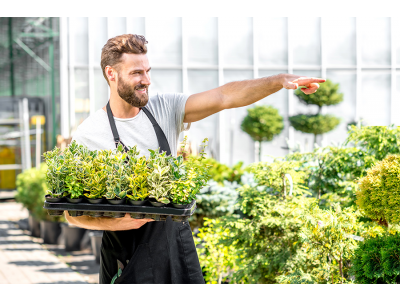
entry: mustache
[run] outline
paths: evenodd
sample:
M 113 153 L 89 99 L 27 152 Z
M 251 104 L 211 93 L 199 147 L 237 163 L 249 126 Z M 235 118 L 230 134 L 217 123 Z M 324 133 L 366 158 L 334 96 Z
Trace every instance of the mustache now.
M 140 84 L 136 86 L 135 89 L 135 90 L 140 89 L 146 88 L 145 89 L 147 90 L 148 89 L 148 85 L 144 85 Z

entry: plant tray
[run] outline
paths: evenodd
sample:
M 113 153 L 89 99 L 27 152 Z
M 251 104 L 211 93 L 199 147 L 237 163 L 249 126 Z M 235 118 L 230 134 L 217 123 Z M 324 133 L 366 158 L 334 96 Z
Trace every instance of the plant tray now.
M 194 212 L 196 208 L 196 201 L 194 201 L 185 208 L 176 208 L 169 205 L 162 207 L 155 207 L 148 203 L 142 206 L 129 204 L 124 204 L 118 205 L 108 204 L 73 203 L 63 202 L 53 203 L 45 201 L 43 208 L 48 210 L 49 215 L 62 215 L 66 209 L 72 217 L 84 215 L 94 217 L 110 217 L 117 218 L 124 217 L 125 213 L 129 213 L 133 219 L 139 219 L 148 218 L 157 221 L 164 221 L 169 216 L 171 216 L 173 221 L 182 222 L 186 221 Z

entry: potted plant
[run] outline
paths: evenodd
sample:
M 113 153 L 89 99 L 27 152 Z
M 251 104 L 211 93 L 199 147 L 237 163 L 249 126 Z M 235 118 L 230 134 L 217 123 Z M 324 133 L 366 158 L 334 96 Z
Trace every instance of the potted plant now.
M 150 156 L 148 162 L 149 170 L 149 174 L 147 180 L 149 187 L 149 199 L 150 203 L 154 206 L 158 206 L 162 207 L 170 203 L 170 201 L 167 196 L 170 189 L 171 188 L 170 183 L 171 177 L 169 159 L 166 155 L 167 152 L 159 153 L 159 149 L 155 150 L 150 150 L 149 148 Z
M 48 188 L 46 197 L 46 201 L 51 202 L 59 202 L 63 196 L 65 196 L 66 187 L 65 186 L 65 177 L 66 179 L 68 169 L 65 163 L 64 154 L 63 156 L 59 148 L 55 147 L 52 151 L 48 151 L 43 154 L 47 166 L 46 177 L 46 181 Z
M 124 163 L 127 158 L 127 154 L 123 152 L 123 148 L 122 145 L 119 145 L 115 152 L 115 154 L 111 156 L 107 163 L 105 167 L 106 177 L 106 192 L 105 197 L 109 203 L 114 204 L 122 204 L 126 202 L 127 189 L 129 189 L 128 170 L 128 166 Z
M 84 171 L 85 159 L 89 153 L 87 148 L 81 145 L 79 145 L 74 141 L 64 150 L 64 158 L 65 156 L 64 164 L 67 169 L 67 175 L 65 178 L 65 194 L 67 197 L 67 201 L 71 203 L 78 203 L 82 202 L 83 198 L 84 184 L 83 185 L 85 172 Z
M 133 159 L 130 159 L 131 168 L 132 174 L 128 177 L 129 183 L 129 187 L 127 196 L 130 202 L 134 205 L 143 205 L 146 203 L 146 199 L 149 195 L 149 186 L 148 182 L 149 170 L 147 164 L 146 156 L 142 156 L 134 162 Z
M 91 156 L 92 160 L 90 161 L 85 161 L 83 166 L 84 174 L 84 178 L 83 182 L 85 183 L 84 190 L 84 195 L 88 201 L 93 204 L 98 204 L 103 202 L 103 196 L 106 191 L 106 176 L 105 167 L 102 162 L 104 154 L 101 152 L 98 153 L 96 152 Z

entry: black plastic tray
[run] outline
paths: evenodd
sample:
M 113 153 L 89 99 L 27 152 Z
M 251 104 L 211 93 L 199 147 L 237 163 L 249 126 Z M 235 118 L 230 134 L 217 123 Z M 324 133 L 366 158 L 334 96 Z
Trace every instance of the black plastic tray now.
M 48 210 L 49 215 L 62 215 L 66 209 L 72 217 L 85 215 L 95 217 L 110 217 L 117 218 L 124 217 L 125 213 L 129 213 L 133 219 L 141 219 L 145 218 L 152 219 L 156 221 L 164 221 L 170 215 L 173 221 L 182 222 L 186 221 L 194 212 L 196 208 L 196 201 L 194 201 L 185 208 L 176 208 L 171 206 L 157 207 L 148 205 L 142 206 L 138 206 L 130 204 L 122 204 L 120 205 L 104 204 L 79 203 L 75 204 L 66 202 L 53 203 L 45 201 L 43 208 Z

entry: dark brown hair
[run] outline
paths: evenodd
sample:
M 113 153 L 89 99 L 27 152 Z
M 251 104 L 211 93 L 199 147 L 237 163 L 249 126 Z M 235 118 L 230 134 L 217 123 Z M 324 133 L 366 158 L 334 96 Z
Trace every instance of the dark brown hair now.
M 101 66 L 103 75 L 110 86 L 110 84 L 106 75 L 105 71 L 105 67 L 108 65 L 112 67 L 116 67 L 120 61 L 120 59 L 123 53 L 142 54 L 147 54 L 147 42 L 144 36 L 133 34 L 124 34 L 109 39 L 102 49 L 101 60 Z

